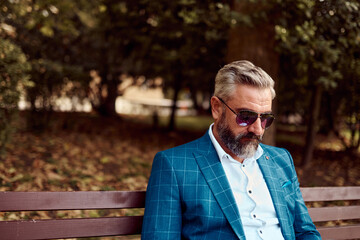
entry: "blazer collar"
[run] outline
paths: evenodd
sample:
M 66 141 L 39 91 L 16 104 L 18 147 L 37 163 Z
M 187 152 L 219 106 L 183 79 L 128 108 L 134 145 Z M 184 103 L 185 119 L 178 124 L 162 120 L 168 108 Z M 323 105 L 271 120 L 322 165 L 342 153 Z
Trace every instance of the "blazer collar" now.
M 201 171 L 222 211 L 239 239 L 245 240 L 245 235 L 243 230 L 239 212 L 231 189 L 225 173 L 216 151 L 207 132 L 203 137 L 199 139 L 198 146 L 198 151 L 194 152 L 194 156 Z

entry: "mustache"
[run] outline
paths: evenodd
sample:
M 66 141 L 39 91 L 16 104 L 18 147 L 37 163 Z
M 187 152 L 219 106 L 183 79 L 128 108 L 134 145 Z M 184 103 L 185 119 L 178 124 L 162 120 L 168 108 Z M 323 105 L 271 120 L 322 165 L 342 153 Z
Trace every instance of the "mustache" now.
M 241 139 L 252 139 L 256 140 L 260 142 L 262 141 L 262 137 L 261 135 L 257 135 L 253 133 L 249 132 L 249 133 L 239 135 L 236 137 L 240 140 Z

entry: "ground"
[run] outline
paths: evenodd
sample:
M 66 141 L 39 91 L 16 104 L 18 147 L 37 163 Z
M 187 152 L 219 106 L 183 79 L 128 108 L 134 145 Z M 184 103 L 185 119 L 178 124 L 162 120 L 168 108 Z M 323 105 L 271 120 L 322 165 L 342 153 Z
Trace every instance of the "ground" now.
M 205 132 L 209 122 L 200 119 L 201 124 L 194 130 L 195 124 L 191 124 L 189 118 L 178 120 L 183 123 L 182 130 L 170 132 L 160 126 L 156 130 L 144 119 L 131 117 L 113 118 L 102 118 L 89 114 L 56 114 L 48 124 L 48 128 L 42 132 L 30 132 L 22 128 L 14 135 L 12 143 L 8 145 L 7 154 L 0 163 L 0 191 L 64 190 L 144 190 L 149 176 L 153 157 L 157 152 L 189 141 L 201 136 Z M 302 140 L 304 137 L 302 133 L 293 128 L 279 127 L 277 145 L 288 149 L 293 156 L 301 186 L 341 186 L 360 185 L 360 157 L 340 151 L 316 149 L 311 167 L 303 170 L 299 165 L 303 148 Z M 318 146 L 324 145 L 324 142 L 331 140 L 319 136 Z M 184 129 L 189 129 L 189 125 L 193 127 L 190 131 Z

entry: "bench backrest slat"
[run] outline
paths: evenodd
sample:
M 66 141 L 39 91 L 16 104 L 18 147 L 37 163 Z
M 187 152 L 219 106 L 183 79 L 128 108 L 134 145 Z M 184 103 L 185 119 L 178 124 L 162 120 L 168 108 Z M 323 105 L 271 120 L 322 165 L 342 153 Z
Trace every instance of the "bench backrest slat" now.
M 68 210 L 99 209 L 110 209 L 133 208 L 143 208 L 145 204 L 145 191 L 94 191 L 90 192 L 82 191 L 77 192 L 0 192 L 0 211 L 25 211 L 48 210 Z
M 347 200 L 359 200 L 360 198 L 360 187 L 306 187 L 301 189 L 303 197 L 306 202 L 317 201 L 326 201 Z
M 48 239 L 65 238 L 88 237 L 113 236 L 120 235 L 137 234 L 141 234 L 142 216 L 132 216 L 130 217 L 97 218 L 69 219 L 47 220 L 21 221 L 20 224 L 16 221 L 0 221 L 0 232 L 1 234 L 0 239 L 24 240 L 27 239 Z
M 313 222 L 332 221 L 343 220 L 360 219 L 360 206 L 345 206 L 341 207 L 330 207 L 312 208 L 308 208 L 309 212 L 310 215 L 313 221 Z
M 339 240 L 346 239 L 359 239 L 360 233 L 360 226 L 359 224 L 357 225 L 346 226 L 326 227 L 321 227 L 317 228 L 323 240 L 324 239 L 335 239 Z

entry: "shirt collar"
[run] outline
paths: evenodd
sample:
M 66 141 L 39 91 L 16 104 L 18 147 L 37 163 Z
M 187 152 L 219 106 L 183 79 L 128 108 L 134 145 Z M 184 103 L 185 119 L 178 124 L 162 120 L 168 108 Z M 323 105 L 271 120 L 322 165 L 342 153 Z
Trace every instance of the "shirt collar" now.
M 213 133 L 212 128 L 214 125 L 214 123 L 212 123 L 209 128 L 209 131 L 208 131 L 212 144 L 213 144 L 216 151 L 220 160 L 222 161 L 225 157 L 225 159 L 233 160 L 237 162 L 239 161 L 234 160 L 230 155 L 225 152 L 216 139 Z M 259 158 L 260 158 L 263 153 L 263 150 L 261 146 L 259 145 L 254 155 L 255 156 L 249 157 L 251 158 L 244 159 L 244 162 L 250 163 L 255 161 Z

